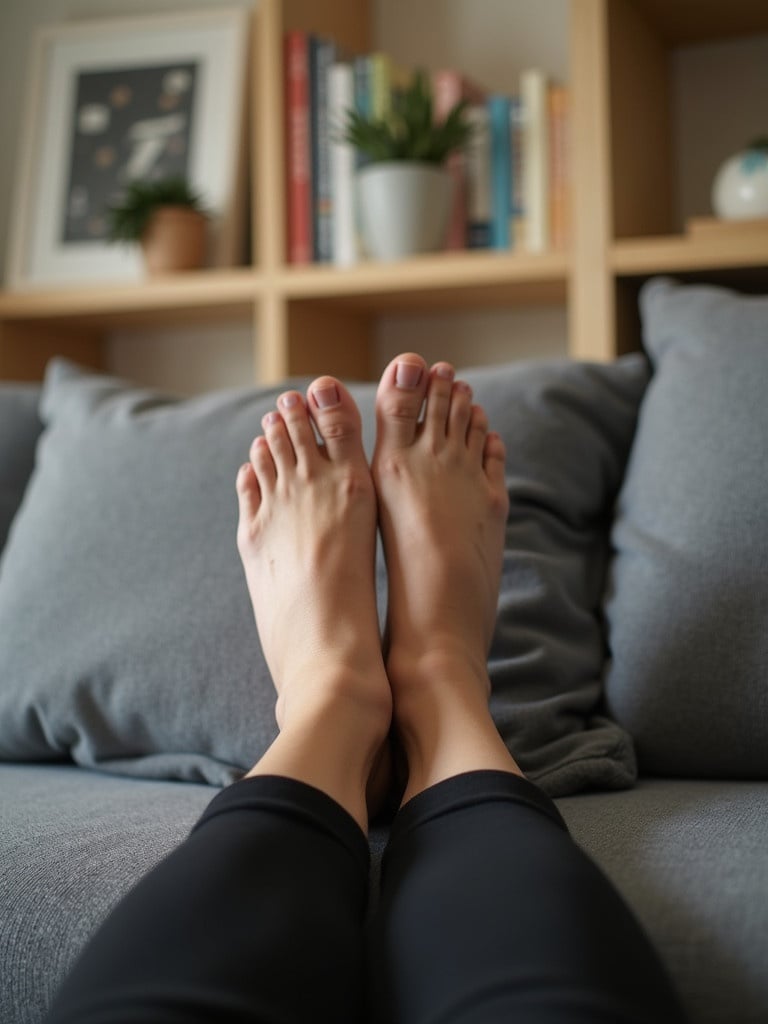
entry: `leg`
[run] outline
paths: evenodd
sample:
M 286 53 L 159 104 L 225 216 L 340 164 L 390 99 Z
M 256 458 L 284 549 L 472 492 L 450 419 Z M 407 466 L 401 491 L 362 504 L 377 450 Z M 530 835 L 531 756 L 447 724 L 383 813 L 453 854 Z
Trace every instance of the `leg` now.
M 374 572 L 376 503 L 362 447 L 359 416 L 347 391 L 333 378 L 320 378 L 305 398 L 292 391 L 280 397 L 279 411 L 269 415 L 237 482 L 240 511 L 238 542 L 265 654 L 278 690 L 279 737 L 247 777 L 216 797 L 188 839 L 129 894 L 94 938 L 60 992 L 49 1021 L 58 1022 L 257 1022 L 357 1021 L 363 1006 L 363 923 L 367 898 L 366 784 L 390 725 L 391 696 L 383 665 L 375 601 Z M 325 443 L 316 444 L 310 415 Z
M 495 613 L 506 513 L 503 446 L 446 363 L 428 370 L 417 356 L 405 355 L 385 372 L 378 396 L 378 442 L 373 465 L 390 583 L 387 666 L 394 699 L 394 718 L 411 774 L 383 866 L 382 895 L 370 954 L 380 982 L 381 1019 L 409 1023 L 492 1024 L 502 1020 L 557 1022 L 677 1021 L 683 1019 L 664 972 L 636 922 L 602 874 L 572 842 L 553 804 L 525 779 L 497 735 L 487 707 L 489 683 L 485 665 Z M 424 423 L 416 418 L 426 394 Z

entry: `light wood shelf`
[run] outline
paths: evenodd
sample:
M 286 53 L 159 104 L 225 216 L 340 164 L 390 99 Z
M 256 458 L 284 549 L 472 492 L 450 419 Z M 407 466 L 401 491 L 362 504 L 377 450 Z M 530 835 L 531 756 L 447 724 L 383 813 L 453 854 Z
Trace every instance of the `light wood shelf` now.
M 370 376 L 378 318 L 394 312 L 512 308 L 557 304 L 568 310 L 570 355 L 605 361 L 639 343 L 636 292 L 642 279 L 657 273 L 762 275 L 768 268 L 768 246 L 761 234 L 735 232 L 722 239 L 696 239 L 674 235 L 670 52 L 676 45 L 768 31 L 768 1 L 756 0 L 569 0 L 568 80 L 570 97 L 572 246 L 568 253 L 443 253 L 392 264 L 365 263 L 346 269 L 324 266 L 295 267 L 286 265 L 282 40 L 286 29 L 301 29 L 331 34 L 352 53 L 373 50 L 373 0 L 258 0 L 253 21 L 251 198 L 253 266 L 183 275 L 131 285 L 0 293 L 0 377 L 38 377 L 49 354 L 59 351 L 98 365 L 108 331 L 118 326 L 180 324 L 236 318 L 253 325 L 254 377 L 267 383 L 289 375 L 328 371 L 355 377 Z
M 768 231 L 759 234 L 746 229 L 740 233 L 736 230 L 721 239 L 694 240 L 686 236 L 666 236 L 622 239 L 614 242 L 611 248 L 610 265 L 617 275 L 645 275 L 657 273 L 683 273 L 738 268 L 768 267 Z
M 232 318 L 241 319 L 251 315 L 264 286 L 263 278 L 250 268 L 223 270 L 208 270 L 154 278 L 129 284 L 74 287 L 42 288 L 0 293 L 0 321 L 31 323 L 65 320 L 71 325 L 79 323 L 110 328 L 116 325 L 165 322 L 182 323 L 191 320 Z

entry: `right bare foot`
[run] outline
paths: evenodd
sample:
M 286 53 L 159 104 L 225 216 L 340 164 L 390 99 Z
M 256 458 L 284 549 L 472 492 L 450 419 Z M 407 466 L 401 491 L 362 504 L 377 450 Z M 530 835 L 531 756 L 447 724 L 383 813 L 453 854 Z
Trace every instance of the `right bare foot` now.
M 377 441 L 372 466 L 389 581 L 387 633 L 387 672 L 394 698 L 394 719 L 408 760 L 409 778 L 403 801 L 431 785 L 460 773 L 484 768 L 520 772 L 497 732 L 488 710 L 489 684 L 486 661 L 495 621 L 508 502 L 504 474 L 504 446 L 497 434 L 490 433 L 483 409 L 473 405 L 469 386 L 455 380 L 452 366 L 439 362 L 430 371 L 422 358 L 412 353 L 399 356 L 385 371 L 377 394 Z M 426 397 L 423 423 L 418 414 Z

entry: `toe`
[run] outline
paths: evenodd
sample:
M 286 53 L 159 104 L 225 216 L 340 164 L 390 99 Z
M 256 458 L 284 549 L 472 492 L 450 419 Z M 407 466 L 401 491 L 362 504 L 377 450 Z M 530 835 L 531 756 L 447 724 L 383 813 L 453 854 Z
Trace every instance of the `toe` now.
M 296 458 L 291 439 L 281 413 L 277 411 L 271 411 L 262 418 L 262 427 L 275 467 L 278 478 L 294 469 L 296 465 Z
M 280 396 L 278 400 L 278 406 L 295 454 L 297 465 L 305 469 L 318 454 L 318 447 L 305 401 L 302 395 L 296 391 L 288 391 Z
M 426 361 L 415 353 L 406 353 L 393 360 L 385 370 L 378 388 L 376 402 L 377 434 L 377 448 L 398 448 L 411 445 L 416 437 L 418 418 L 427 388 L 428 376 Z
M 487 415 L 481 406 L 468 406 L 469 412 L 466 424 L 464 428 L 467 447 L 472 458 L 478 463 L 483 463 L 485 446 L 489 427 Z
M 250 455 L 251 465 L 255 474 L 262 500 L 271 493 L 275 486 L 277 473 L 275 464 L 270 449 L 269 444 L 264 436 L 258 436 L 251 445 Z
M 432 444 L 437 447 L 441 447 L 445 440 L 448 430 L 448 423 L 455 372 L 453 367 L 447 363 L 442 362 L 434 365 L 430 371 L 424 418 L 424 430 Z
M 505 478 L 505 468 L 506 448 L 501 438 L 497 433 L 493 432 L 486 435 L 483 451 L 483 466 L 486 476 L 494 491 L 498 496 L 501 505 L 506 507 L 507 497 Z
M 247 463 L 239 469 L 236 480 L 236 489 L 239 511 L 237 531 L 237 548 L 244 560 L 250 555 L 256 534 L 258 515 L 261 505 L 261 494 L 255 471 L 252 463 Z
M 261 502 L 261 494 L 255 471 L 251 463 L 247 463 L 240 467 L 236 480 L 236 490 L 238 498 L 240 520 L 250 522 L 257 516 Z
M 469 442 L 468 433 L 473 416 L 472 393 L 471 387 L 465 381 L 456 381 L 453 386 L 450 402 L 448 433 L 451 442 L 463 447 Z
M 313 381 L 307 393 L 307 404 L 313 420 L 324 443 L 327 454 L 332 461 L 355 459 L 365 460 L 362 442 L 362 430 L 360 414 L 354 400 L 345 387 L 336 378 L 325 376 Z

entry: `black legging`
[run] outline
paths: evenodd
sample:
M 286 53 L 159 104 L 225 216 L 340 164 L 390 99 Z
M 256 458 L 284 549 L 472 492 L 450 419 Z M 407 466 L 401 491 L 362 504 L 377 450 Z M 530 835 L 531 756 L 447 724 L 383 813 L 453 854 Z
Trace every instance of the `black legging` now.
M 350 1024 L 371 1020 L 395 1024 L 477 1024 L 573 1022 L 670 1024 L 685 1019 L 665 973 L 639 926 L 610 884 L 570 837 L 556 807 L 531 782 L 503 772 L 481 771 L 452 778 L 415 797 L 397 815 L 382 866 L 381 896 L 365 940 L 369 853 L 363 832 L 340 806 L 315 788 L 284 778 L 260 777 L 239 781 L 215 797 L 187 840 L 137 885 L 98 931 L 60 991 L 48 1021 L 52 1024 L 255 1022 L 262 1024 Z

